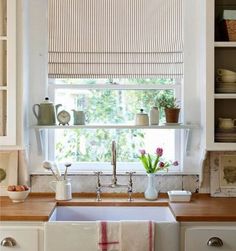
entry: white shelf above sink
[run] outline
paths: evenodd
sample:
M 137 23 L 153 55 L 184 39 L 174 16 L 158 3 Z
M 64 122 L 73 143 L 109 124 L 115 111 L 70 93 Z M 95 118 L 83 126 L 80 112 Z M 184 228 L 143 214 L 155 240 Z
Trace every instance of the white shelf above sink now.
M 195 124 L 185 124 L 187 125 L 182 124 L 176 125 L 177 124 L 170 125 L 172 124 L 166 125 L 164 124 L 160 125 L 140 126 L 124 124 L 88 124 L 86 125 L 68 125 L 62 126 L 64 125 L 59 125 L 43 126 L 37 125 L 31 126 L 35 129 L 184 129 L 199 128 L 199 125 Z
M 53 125 L 49 126 L 33 125 L 32 127 L 35 131 L 38 148 L 38 154 L 42 154 L 43 152 L 44 141 L 45 135 L 45 131 L 59 129 L 69 129 L 67 130 L 76 129 L 118 129 L 116 130 L 124 129 L 128 129 L 132 130 L 139 129 L 170 129 L 179 130 L 177 129 L 185 130 L 185 151 L 187 155 L 190 149 L 189 140 L 191 137 L 191 129 L 198 129 L 200 128 L 199 124 L 193 124 L 187 123 L 189 124 L 176 124 L 170 125 L 172 124 L 164 125 L 166 124 L 158 125 L 142 126 L 138 126 L 127 124 L 99 124 L 77 125 L 64 125 L 66 126 L 60 125 Z

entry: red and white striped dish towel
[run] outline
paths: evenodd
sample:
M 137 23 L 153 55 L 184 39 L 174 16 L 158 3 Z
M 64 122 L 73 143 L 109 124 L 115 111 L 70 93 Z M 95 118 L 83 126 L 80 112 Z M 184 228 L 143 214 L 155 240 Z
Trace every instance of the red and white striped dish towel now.
M 120 249 L 120 239 L 119 241 L 120 235 L 120 222 L 118 221 L 97 221 L 98 237 L 98 250 L 105 251 L 119 251 Z
M 120 251 L 154 251 L 154 223 L 151 221 L 121 221 L 120 224 Z

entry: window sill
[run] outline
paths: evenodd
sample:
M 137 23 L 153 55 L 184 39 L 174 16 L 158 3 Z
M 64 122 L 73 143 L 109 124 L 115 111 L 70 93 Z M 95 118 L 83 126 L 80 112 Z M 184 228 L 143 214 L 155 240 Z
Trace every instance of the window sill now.
M 169 123 L 168 125 L 164 124 L 156 125 L 142 126 L 138 126 L 131 124 L 96 124 L 76 125 L 49 125 L 47 126 L 33 125 L 32 128 L 37 129 L 184 129 L 199 128 L 199 125 L 195 124 L 187 124 L 185 125 L 181 123 L 172 123 L 174 124 Z
M 159 176 L 182 176 L 195 175 L 199 175 L 199 173 L 195 172 L 182 172 L 171 171 L 167 172 L 157 172 L 156 175 Z M 95 176 L 94 171 L 70 171 L 69 173 L 68 171 L 68 176 L 79 176 L 77 175 L 86 176 Z M 32 176 L 52 176 L 51 172 L 49 171 L 39 171 L 35 170 L 37 171 L 33 171 L 29 174 Z M 146 176 L 146 172 L 144 171 L 136 171 L 135 176 Z M 111 176 L 113 172 L 109 171 L 102 171 L 104 176 Z M 117 172 L 117 176 L 127 176 L 126 172 L 124 171 L 120 171 L 122 172 Z

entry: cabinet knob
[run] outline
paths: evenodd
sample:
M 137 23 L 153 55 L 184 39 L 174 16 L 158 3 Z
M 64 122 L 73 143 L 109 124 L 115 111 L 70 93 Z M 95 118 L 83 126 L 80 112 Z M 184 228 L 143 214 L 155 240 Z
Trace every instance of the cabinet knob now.
M 220 238 L 216 237 L 212 237 L 208 240 L 207 244 L 208 246 L 219 247 L 223 246 L 223 242 Z
M 12 247 L 16 246 L 16 242 L 13 238 L 9 237 L 4 238 L 1 242 L 0 245 L 6 247 Z

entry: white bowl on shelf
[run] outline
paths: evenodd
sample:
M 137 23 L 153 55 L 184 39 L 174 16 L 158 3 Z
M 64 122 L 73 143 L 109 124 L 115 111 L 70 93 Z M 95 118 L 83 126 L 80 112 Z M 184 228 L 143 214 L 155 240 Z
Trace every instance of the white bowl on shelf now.
M 25 191 L 7 191 L 8 196 L 12 201 L 13 202 L 17 203 L 22 202 L 26 201 L 25 200 L 28 196 L 30 192 L 30 189 L 29 189 Z
M 220 69 L 217 69 L 216 73 L 217 71 L 217 75 L 221 76 L 226 75 L 236 75 L 236 72 L 226 69 L 218 68 Z
M 216 82 L 219 83 L 235 83 L 236 81 L 236 74 L 231 74 L 233 75 L 227 75 L 217 76 L 216 78 Z

